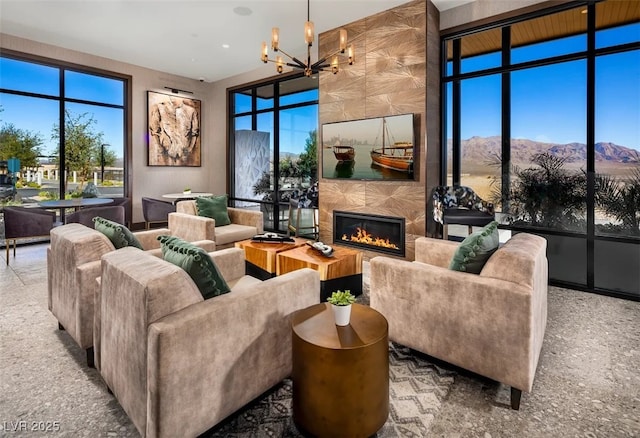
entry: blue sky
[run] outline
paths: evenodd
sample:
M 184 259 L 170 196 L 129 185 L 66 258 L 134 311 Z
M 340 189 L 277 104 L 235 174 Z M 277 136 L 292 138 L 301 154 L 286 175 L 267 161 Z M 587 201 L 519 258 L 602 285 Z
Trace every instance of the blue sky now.
M 511 75 L 511 137 L 563 144 L 574 142 L 586 143 L 586 59 L 515 71 Z M 600 56 L 596 59 L 596 142 L 610 142 L 640 151 L 640 50 Z M 501 132 L 500 116 L 501 74 L 464 80 L 461 85 L 462 107 L 461 138 L 499 136 Z M 580 36 L 542 43 L 513 50 L 513 62 L 525 61 L 581 51 L 586 49 L 586 37 Z M 640 40 L 640 23 L 597 33 L 596 48 Z M 499 66 L 499 57 L 494 54 L 488 54 L 463 61 L 463 73 Z M 449 124 L 447 137 L 451 138 L 451 128 Z M 452 97 L 448 87 L 448 101 Z
M 57 100 L 0 93 L 0 104 L 3 110 L 0 114 L 1 123 L 12 123 L 18 128 L 40 134 L 43 141 L 42 151 L 44 155 L 52 154 L 57 144 L 51 140 L 54 124 L 59 123 L 59 104 Z M 0 87 L 55 97 L 59 95 L 59 69 L 4 58 L 0 58 Z M 124 97 L 122 82 L 82 73 L 67 71 L 65 84 L 67 96 L 84 100 L 117 105 L 122 105 Z M 93 116 L 97 123 L 94 127 L 94 132 L 103 132 L 103 143 L 108 144 L 120 158 L 123 150 L 123 109 L 75 103 L 68 103 L 66 108 L 74 115 L 86 113 Z

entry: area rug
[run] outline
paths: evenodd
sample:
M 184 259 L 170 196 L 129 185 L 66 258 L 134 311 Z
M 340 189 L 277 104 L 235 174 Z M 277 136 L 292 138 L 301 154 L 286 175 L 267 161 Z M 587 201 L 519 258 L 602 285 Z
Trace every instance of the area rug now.
M 376 436 L 381 438 L 412 437 L 422 437 L 427 435 L 431 423 L 437 414 L 443 400 L 448 394 L 454 379 L 455 372 L 440 367 L 430 362 L 427 357 L 395 343 L 389 343 L 390 384 L 390 412 L 386 423 Z M 286 379 L 274 389 L 203 436 L 213 437 L 304 437 L 294 426 L 292 416 L 292 383 L 290 379 Z

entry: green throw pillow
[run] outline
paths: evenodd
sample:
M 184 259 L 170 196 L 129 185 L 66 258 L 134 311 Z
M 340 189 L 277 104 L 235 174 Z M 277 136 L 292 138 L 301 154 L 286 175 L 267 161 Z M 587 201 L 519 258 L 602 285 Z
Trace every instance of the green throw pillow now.
M 498 221 L 493 221 L 481 230 L 474 232 L 466 238 L 462 242 L 457 249 L 450 263 L 449 269 L 471 273 L 479 274 L 490 257 L 499 247 Z
M 197 286 L 205 300 L 231 291 L 220 273 L 217 267 L 205 250 L 181 239 L 173 236 L 162 235 L 157 237 L 161 244 L 161 248 L 164 260 L 176 265 L 185 270 L 189 275 Z
M 96 216 L 93 219 L 95 229 L 107 236 L 117 250 L 118 249 L 129 246 L 133 246 L 142 250 L 143 248 L 139 241 L 127 227 L 121 224 Z
M 226 194 L 225 195 L 206 197 L 199 197 L 195 199 L 197 212 L 197 215 L 211 218 L 215 220 L 215 227 L 232 224 L 227 209 L 228 198 Z

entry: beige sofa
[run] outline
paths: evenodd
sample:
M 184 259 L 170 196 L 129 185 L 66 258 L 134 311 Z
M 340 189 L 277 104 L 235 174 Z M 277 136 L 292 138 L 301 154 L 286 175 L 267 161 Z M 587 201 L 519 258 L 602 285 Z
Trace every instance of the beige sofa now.
M 188 224 L 189 229 L 183 231 L 190 233 L 199 240 L 204 239 L 215 241 L 218 249 L 221 249 L 233 247 L 235 242 L 249 239 L 256 235 L 264 233 L 263 217 L 263 213 L 260 211 L 238 208 L 228 207 L 228 213 L 232 224 L 216 227 L 214 219 L 203 217 L 197 215 L 196 203 L 193 199 L 177 202 L 176 213 L 169 213 L 169 224 L 170 228 L 172 218 L 180 218 L 181 223 Z
M 57 319 L 60 328 L 66 330 L 78 345 L 87 351 L 87 364 L 94 366 L 93 336 L 94 316 L 94 301 L 97 288 L 96 278 L 100 276 L 100 259 L 102 255 L 115 251 L 113 244 L 105 235 L 82 224 L 70 223 L 50 230 L 50 245 L 47 250 L 48 290 L 48 308 Z M 157 256 L 161 256 L 160 243 L 156 237 L 160 235 L 172 234 L 172 229 L 162 228 L 147 231 L 135 232 L 134 234 L 144 248 Z M 214 241 L 198 241 L 194 243 L 209 251 L 214 251 L 216 247 Z
M 310 269 L 302 269 L 264 282 L 244 275 L 244 251 L 237 247 L 209 253 L 231 288 L 231 292 L 205 301 L 186 271 L 163 260 L 147 255 L 134 248 L 125 248 L 102 256 L 101 307 L 102 322 L 100 331 L 101 373 L 106 383 L 143 437 L 193 437 L 201 434 L 287 377 L 291 371 L 291 313 L 319 302 L 320 281 L 317 272 Z
M 428 238 L 416 239 L 416 261 L 412 262 L 384 257 L 376 257 L 371 260 L 370 302 L 372 307 L 381 312 L 389 321 L 389 336 L 391 340 L 505 384 L 511 386 L 511 407 L 518 410 L 522 391 L 531 391 L 544 336 L 547 317 L 548 262 L 546 256 L 546 240 L 538 236 L 523 233 L 514 235 L 491 256 L 479 275 L 448 270 L 449 263 L 458 245 L 454 242 Z

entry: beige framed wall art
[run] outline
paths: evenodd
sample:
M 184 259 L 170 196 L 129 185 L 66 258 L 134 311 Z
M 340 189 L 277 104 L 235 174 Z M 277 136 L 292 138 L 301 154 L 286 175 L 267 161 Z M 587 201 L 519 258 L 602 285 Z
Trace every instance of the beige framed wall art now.
M 148 166 L 186 166 L 197 167 L 201 166 L 201 138 L 200 134 L 201 118 L 201 100 L 151 91 L 148 91 Z

